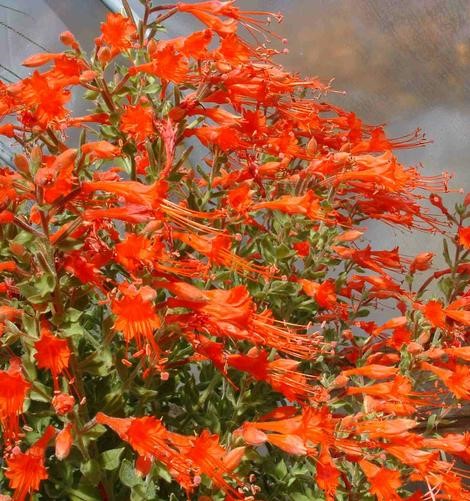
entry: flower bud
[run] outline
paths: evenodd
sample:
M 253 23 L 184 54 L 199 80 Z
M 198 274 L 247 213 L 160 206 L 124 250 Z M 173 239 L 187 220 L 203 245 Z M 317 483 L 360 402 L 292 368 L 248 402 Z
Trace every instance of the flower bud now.
M 69 455 L 71 447 L 73 443 L 72 426 L 69 422 L 58 434 L 56 438 L 55 449 L 55 454 L 58 460 L 63 460 Z
M 416 271 L 424 271 L 430 268 L 434 254 L 430 252 L 423 252 L 418 254 L 415 258 L 411 264 L 410 268 L 410 272 L 413 273 Z
M 75 403 L 75 399 L 71 395 L 64 393 L 59 393 L 53 397 L 52 402 L 55 412 L 59 415 L 65 415 L 71 412 L 73 408 Z
M 61 42 L 65 45 L 70 47 L 75 50 L 79 50 L 79 45 L 76 39 L 73 34 L 69 31 L 65 31 L 61 33 L 60 38 Z

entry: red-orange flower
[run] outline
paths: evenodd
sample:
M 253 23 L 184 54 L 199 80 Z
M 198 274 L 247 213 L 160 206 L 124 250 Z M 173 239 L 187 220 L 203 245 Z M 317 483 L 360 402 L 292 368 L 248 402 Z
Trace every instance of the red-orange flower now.
M 429 362 L 422 362 L 420 367 L 435 374 L 449 389 L 457 398 L 462 399 L 470 400 L 470 367 L 466 365 L 456 364 L 452 367 L 448 368 L 439 367 L 428 363 Z
M 458 232 L 459 238 L 459 243 L 464 247 L 468 249 L 470 249 L 470 227 L 461 227 Z
M 44 462 L 44 454 L 50 440 L 51 440 L 57 431 L 50 425 L 45 431 L 42 437 L 25 452 L 20 452 L 14 451 L 6 462 L 7 467 L 5 473 L 5 477 L 9 479 L 9 487 L 14 490 L 13 500 L 18 501 L 24 501 L 28 494 L 39 490 L 41 481 L 48 478 L 48 474 Z
M 336 491 L 339 484 L 339 480 L 341 476 L 341 473 L 336 466 L 327 447 L 322 447 L 321 452 L 316 465 L 316 480 L 319 486 L 325 493 L 326 497 L 326 501 L 333 501 L 335 497 Z
M 56 457 L 60 460 L 64 459 L 69 455 L 73 442 L 72 423 L 67 423 L 61 431 L 57 434 L 55 446 L 55 453 Z
M 200 481 L 199 474 L 206 474 L 220 488 L 232 495 L 233 499 L 242 499 L 235 489 L 229 485 L 223 477 L 224 473 L 230 472 L 239 462 L 243 448 L 234 450 L 227 454 L 225 450 L 220 446 L 216 435 L 212 435 L 205 431 L 198 437 L 182 435 L 168 431 L 159 420 L 152 416 L 146 416 L 139 418 L 117 418 L 98 413 L 96 417 L 96 422 L 109 426 L 143 458 L 155 459 L 161 462 L 167 467 L 169 472 L 182 487 L 189 493 L 197 486 Z
M 81 149 L 84 155 L 89 155 L 90 161 L 94 161 L 98 159 L 110 159 L 121 155 L 121 151 L 119 147 L 113 145 L 107 141 L 102 140 L 102 141 L 91 142 L 83 145 Z
M 375 379 L 383 379 L 394 376 L 398 373 L 398 369 L 391 367 L 375 364 L 371 364 L 351 369 L 343 370 L 342 374 L 347 377 L 352 376 L 364 376 Z
M 23 377 L 20 363 L 17 359 L 13 359 L 7 371 L 0 371 L 0 418 L 4 439 L 6 443 L 16 440 L 19 435 L 19 416 L 22 412 L 25 399 L 31 386 Z
M 401 487 L 402 483 L 400 479 L 400 472 L 396 470 L 392 470 L 384 467 L 379 467 L 372 463 L 364 459 L 358 463 L 365 474 L 371 486 L 370 489 L 371 494 L 377 496 L 377 501 L 398 501 L 403 498 L 397 493 L 397 489 Z
M 55 412 L 59 415 L 66 415 L 72 411 L 75 404 L 75 400 L 73 396 L 65 393 L 58 393 L 53 397 L 52 402 Z
M 428 302 L 425 306 L 424 310 L 424 314 L 427 319 L 433 326 L 441 328 L 446 330 L 446 323 L 444 310 L 440 302 L 432 300 Z
M 430 268 L 434 254 L 430 252 L 423 252 L 418 254 L 412 262 L 410 266 L 410 272 L 413 273 L 416 271 L 424 271 Z
M 58 382 L 58 376 L 68 368 L 71 354 L 71 351 L 67 340 L 59 338 L 53 335 L 47 328 L 43 328 L 41 337 L 34 345 L 37 351 L 34 356 L 37 362 L 38 368 L 50 370 L 53 378 L 55 387 L 57 388 Z
M 109 13 L 106 19 L 106 22 L 102 23 L 101 27 L 102 37 L 103 41 L 111 47 L 114 54 L 116 54 L 132 47 L 134 38 L 135 38 L 137 32 L 135 26 L 128 17 L 125 17 L 118 13 Z
M 309 377 L 298 371 L 299 362 L 290 359 L 278 358 L 272 361 L 268 361 L 268 353 L 264 350 L 260 350 L 252 348 L 247 355 L 235 354 L 226 356 L 226 364 L 231 367 L 247 372 L 252 375 L 255 379 L 269 383 L 276 390 L 283 394 L 290 400 L 303 400 L 314 396 L 318 393 L 318 389 L 309 384 Z
M 264 208 L 274 210 L 278 210 L 287 214 L 302 214 L 312 219 L 316 219 L 320 220 L 324 218 L 319 202 L 319 200 L 316 196 L 313 191 L 307 191 L 305 195 L 301 196 L 282 195 L 279 199 L 271 201 L 256 203 L 252 208 L 252 210 L 258 210 Z
M 133 273 L 144 265 L 151 265 L 153 261 L 159 253 L 158 244 L 154 244 L 150 239 L 144 236 L 131 233 L 128 233 L 123 241 L 116 245 L 116 260 L 130 272 Z
M 121 284 L 119 288 L 120 297 L 112 299 L 112 310 L 116 317 L 114 329 L 122 333 L 127 344 L 134 339 L 140 350 L 148 344 L 153 349 L 153 353 L 158 354 L 160 350 L 157 345 L 154 338 L 154 331 L 160 327 L 161 323 L 160 318 L 155 310 L 153 302 L 156 296 L 156 292 L 149 287 L 145 286 L 138 289 L 135 285 Z
M 58 122 L 68 117 L 69 111 L 63 106 L 69 101 L 71 96 L 69 91 L 58 85 L 45 75 L 35 71 L 32 76 L 25 79 L 11 88 L 11 91 L 20 102 L 28 108 L 33 114 L 29 117 L 32 121 L 37 123 L 41 128 L 45 128 L 53 122 Z
M 299 282 L 301 285 L 304 293 L 311 297 L 313 297 L 320 307 L 325 308 L 330 308 L 334 307 L 337 303 L 337 297 L 335 291 L 335 283 L 331 280 L 326 280 L 320 284 L 306 279 L 300 279 Z
M 181 83 L 188 79 L 189 67 L 187 58 L 182 54 L 176 52 L 175 48 L 171 45 L 165 45 L 164 47 L 160 47 L 153 55 L 154 59 L 149 63 L 145 63 L 131 68 L 128 72 L 132 75 L 138 74 L 140 72 L 144 72 L 152 74 L 168 82 Z
M 154 118 L 152 110 L 150 107 L 138 104 L 133 106 L 131 105 L 125 106 L 123 114 L 121 115 L 120 124 L 120 129 L 125 133 L 130 135 L 135 141 L 139 143 L 149 138 L 155 134 L 154 125 Z

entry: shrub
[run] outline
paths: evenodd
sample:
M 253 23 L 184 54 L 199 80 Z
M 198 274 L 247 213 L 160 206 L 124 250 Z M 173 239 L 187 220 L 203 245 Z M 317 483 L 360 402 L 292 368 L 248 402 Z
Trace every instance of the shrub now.
M 436 192 L 447 190 L 447 177 L 425 178 L 417 168 L 401 165 L 393 151 L 427 144 L 420 131 L 392 140 L 381 126 L 367 126 L 353 113 L 327 103 L 330 86 L 286 71 L 272 59 L 283 51 L 281 39 L 272 49 L 267 42 L 274 14 L 240 11 L 232 0 L 155 6 L 147 0 L 143 20 L 135 20 L 126 5 L 127 15 L 109 13 L 91 55 L 86 55 L 70 32 L 61 34 L 65 52 L 37 54 L 23 62 L 33 73 L 17 83 L 1 86 L 2 133 L 18 146 L 13 165 L 1 168 L 0 325 L 1 329 L 0 418 L 5 466 L 0 483 L 18 501 L 35 493 L 38 499 L 104 500 L 251 499 L 287 500 L 344 499 L 469 499 L 457 461 L 469 461 L 469 434 L 448 433 L 449 415 L 470 397 L 469 300 L 469 257 L 468 197 L 451 215 Z M 431 252 L 403 258 L 398 249 L 376 250 L 365 242 L 370 219 L 405 230 L 443 234 L 446 269 L 433 269 Z M 170 17 L 191 15 L 203 25 L 201 31 L 173 39 L 163 37 L 163 22 Z M 89 104 L 89 115 L 73 116 L 68 106 L 81 95 Z

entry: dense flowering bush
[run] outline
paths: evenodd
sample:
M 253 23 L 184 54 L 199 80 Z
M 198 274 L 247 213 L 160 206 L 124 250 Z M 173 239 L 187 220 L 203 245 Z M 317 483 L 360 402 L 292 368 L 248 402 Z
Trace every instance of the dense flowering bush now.
M 323 101 L 331 89 L 317 80 L 289 73 L 271 59 L 283 50 L 268 47 L 270 13 L 240 11 L 232 0 L 154 5 L 147 0 L 143 20 L 135 20 L 126 4 L 125 15 L 109 13 L 90 57 L 69 32 L 61 34 L 65 52 L 37 54 L 23 62 L 33 73 L 17 83 L 0 85 L 1 133 L 18 146 L 14 163 L 0 170 L 0 276 L 0 418 L 4 467 L 0 477 L 1 499 L 142 500 L 321 500 L 470 499 L 463 486 L 464 464 L 470 460 L 470 434 L 448 433 L 449 417 L 470 395 L 468 328 L 470 324 L 468 197 L 451 215 L 436 192 L 446 191 L 446 176 L 429 179 L 399 162 L 392 151 L 426 144 L 420 132 L 396 139 L 387 138 L 383 127 L 365 125 L 355 114 Z M 369 220 L 409 230 L 443 234 L 446 269 L 433 269 L 431 252 L 405 257 L 395 248 L 374 250 L 364 239 Z M 165 18 L 189 15 L 201 22 L 201 31 L 173 39 L 160 36 Z M 67 107 L 81 92 L 91 108 L 87 116 L 73 116 Z

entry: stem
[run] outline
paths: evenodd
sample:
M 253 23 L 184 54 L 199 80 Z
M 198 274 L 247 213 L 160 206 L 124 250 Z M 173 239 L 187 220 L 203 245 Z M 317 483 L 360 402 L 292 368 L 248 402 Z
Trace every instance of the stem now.
M 137 25 L 131 8 L 127 0 L 122 0 L 122 3 L 127 16 L 127 18 L 128 16 L 135 26 L 137 29 Z
M 25 221 L 23 221 L 20 217 L 16 216 L 14 216 L 13 223 L 19 227 L 30 233 L 31 233 L 37 237 L 43 239 L 47 237 L 43 234 L 39 232 L 31 226 Z
M 149 12 L 152 13 L 156 13 L 154 12 L 165 10 L 174 9 L 176 8 L 176 4 L 168 4 L 166 5 L 156 6 L 151 8 Z
M 112 96 L 104 78 L 98 81 L 99 84 L 101 84 L 100 87 L 102 92 L 101 93 L 102 97 L 110 111 L 113 112 L 116 110 L 114 103 L 112 99 Z

